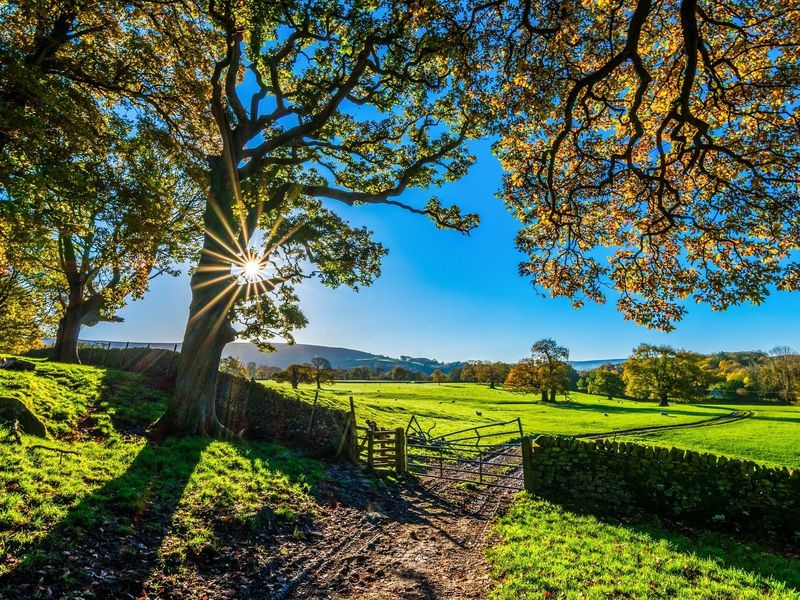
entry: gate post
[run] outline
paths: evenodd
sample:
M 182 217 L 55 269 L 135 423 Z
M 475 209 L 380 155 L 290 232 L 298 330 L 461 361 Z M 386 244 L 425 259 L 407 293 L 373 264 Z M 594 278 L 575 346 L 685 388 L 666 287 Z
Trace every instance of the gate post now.
M 369 468 L 374 468 L 374 439 L 373 430 L 370 428 L 367 432 L 367 461 Z
M 403 474 L 407 472 L 407 455 L 406 446 L 405 431 L 402 427 L 398 427 L 395 431 L 395 446 L 396 472 L 399 474 Z
M 532 441 L 530 437 L 523 437 L 521 440 L 521 444 L 523 468 L 524 488 L 527 492 L 532 493 L 534 485 L 533 476 L 533 454 Z

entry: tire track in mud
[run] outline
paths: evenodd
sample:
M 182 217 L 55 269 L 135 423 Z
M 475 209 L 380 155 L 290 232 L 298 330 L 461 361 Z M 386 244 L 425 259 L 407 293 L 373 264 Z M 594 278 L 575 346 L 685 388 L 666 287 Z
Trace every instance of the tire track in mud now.
M 491 584 L 483 552 L 488 540 L 487 531 L 505 504 L 510 502 L 516 490 L 480 486 L 473 488 L 433 477 L 408 479 L 405 485 L 389 486 L 379 481 L 380 494 L 373 494 L 366 504 L 358 507 L 337 505 L 323 518 L 317 542 L 283 570 L 286 575 L 281 587 L 271 596 L 277 600 L 293 598 L 360 599 L 371 600 L 396 598 L 447 599 L 476 599 L 485 597 Z M 341 478 L 344 467 L 331 466 L 331 479 Z M 501 453 L 488 459 L 501 465 L 508 455 Z M 354 481 L 364 477 L 350 468 L 349 475 Z M 521 463 L 516 459 L 508 468 L 521 470 Z

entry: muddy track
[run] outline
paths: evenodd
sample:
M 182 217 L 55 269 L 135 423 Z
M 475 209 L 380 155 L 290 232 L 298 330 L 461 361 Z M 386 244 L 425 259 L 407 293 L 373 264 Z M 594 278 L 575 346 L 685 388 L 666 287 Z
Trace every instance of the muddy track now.
M 582 439 L 602 439 L 612 437 L 643 434 L 663 431 L 723 425 L 733 423 L 751 417 L 754 413 L 751 411 L 735 411 L 727 415 L 723 415 L 689 423 L 672 425 L 666 425 L 646 427 L 615 431 L 597 434 L 586 434 L 575 436 L 574 437 Z
M 293 598 L 370 599 L 410 598 L 437 599 L 476 599 L 485 597 L 490 586 L 484 551 L 490 532 L 490 527 L 498 514 L 513 497 L 515 491 L 481 486 L 472 489 L 451 481 L 430 477 L 408 480 L 404 485 L 391 486 L 366 478 L 356 470 L 334 465 L 329 469 L 328 480 L 340 482 L 331 492 L 330 511 L 320 518 L 318 537 L 280 571 L 283 581 L 271 596 L 277 600 Z M 499 454 L 488 459 L 503 465 L 510 457 Z M 520 468 L 518 462 L 508 465 L 511 470 Z

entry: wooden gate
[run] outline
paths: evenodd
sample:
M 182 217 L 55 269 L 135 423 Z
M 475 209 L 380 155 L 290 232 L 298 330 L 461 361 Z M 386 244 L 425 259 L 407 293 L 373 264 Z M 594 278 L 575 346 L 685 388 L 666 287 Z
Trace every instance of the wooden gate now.
M 358 441 L 359 457 L 365 459 L 369 467 L 376 470 L 384 470 L 388 469 L 395 470 L 398 474 L 407 472 L 406 443 L 406 434 L 403 428 L 391 429 L 378 429 L 373 422 L 367 427 L 360 426 L 356 427 L 358 434 Z
M 422 428 L 416 417 L 412 417 L 406 430 L 407 471 L 420 477 L 431 477 L 470 484 L 518 490 L 523 489 L 523 460 L 521 442 L 523 435 L 520 419 L 477 426 L 438 436 L 431 436 L 429 431 Z M 508 438 L 517 438 L 509 442 Z

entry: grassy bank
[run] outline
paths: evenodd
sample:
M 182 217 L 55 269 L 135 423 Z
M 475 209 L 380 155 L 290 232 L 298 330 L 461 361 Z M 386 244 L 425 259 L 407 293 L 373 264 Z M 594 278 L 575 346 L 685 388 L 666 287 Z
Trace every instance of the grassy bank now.
M 276 444 L 219 442 L 201 438 L 170 440 L 159 446 L 146 442 L 143 430 L 165 409 L 165 395 L 148 387 L 139 375 L 112 370 L 41 362 L 34 372 L 0 371 L 0 395 L 20 398 L 47 424 L 50 440 L 23 435 L 23 446 L 8 442 L 0 445 L 0 573 L 8 578 L 27 580 L 25 573 L 43 570 L 61 574 L 70 589 L 80 589 L 90 570 L 79 561 L 92 559 L 128 563 L 138 572 L 131 579 L 158 572 L 180 570 L 196 560 L 209 560 L 228 539 L 255 539 L 260 532 L 291 531 L 296 524 L 313 516 L 312 488 L 321 476 L 321 464 Z M 37 444 L 71 453 L 31 448 Z
M 604 522 L 592 516 L 576 514 L 523 494 L 497 525 L 498 544 L 487 553 L 498 584 L 491 597 L 496 600 L 515 600 L 523 598 L 682 598 L 690 599 L 745 598 L 800 598 L 800 560 L 773 553 L 751 544 L 744 544 L 726 537 L 709 533 L 685 535 L 651 524 L 617 524 Z

